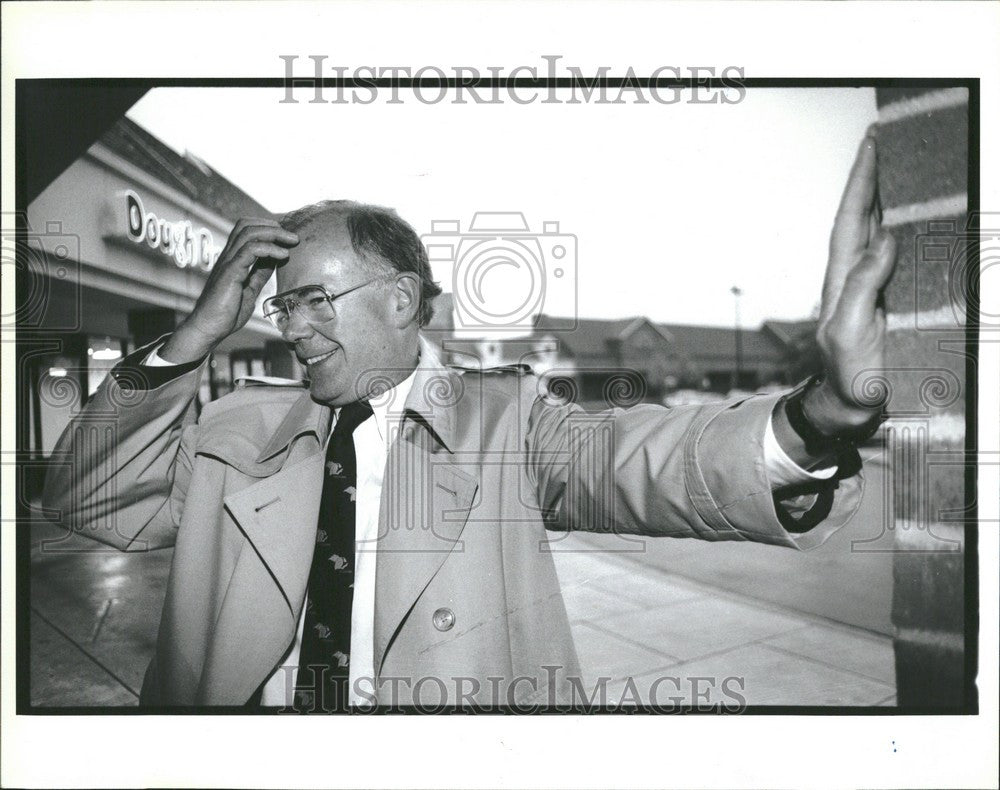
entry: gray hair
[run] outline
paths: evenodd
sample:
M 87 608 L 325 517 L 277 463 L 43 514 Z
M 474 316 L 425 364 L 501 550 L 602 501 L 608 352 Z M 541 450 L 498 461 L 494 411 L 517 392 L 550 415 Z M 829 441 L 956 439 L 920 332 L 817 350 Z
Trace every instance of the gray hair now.
M 281 227 L 292 232 L 296 232 L 327 215 L 336 215 L 345 218 L 354 251 L 368 263 L 387 265 L 395 271 L 416 274 L 420 280 L 421 290 L 418 323 L 421 328 L 429 323 L 433 315 L 433 299 L 443 291 L 433 279 L 426 250 L 415 230 L 391 208 L 345 200 L 326 200 L 286 213 L 278 219 Z

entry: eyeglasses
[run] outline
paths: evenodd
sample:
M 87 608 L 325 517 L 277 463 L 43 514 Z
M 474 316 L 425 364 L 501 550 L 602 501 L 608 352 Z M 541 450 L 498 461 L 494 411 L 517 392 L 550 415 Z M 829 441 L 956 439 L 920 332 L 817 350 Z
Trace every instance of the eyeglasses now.
M 321 324 L 332 320 L 336 314 L 333 302 L 343 296 L 370 284 L 385 278 L 374 278 L 335 294 L 331 294 L 322 285 L 308 285 L 270 297 L 262 304 L 263 313 L 279 331 L 284 331 L 288 326 L 292 311 L 296 310 L 310 325 Z

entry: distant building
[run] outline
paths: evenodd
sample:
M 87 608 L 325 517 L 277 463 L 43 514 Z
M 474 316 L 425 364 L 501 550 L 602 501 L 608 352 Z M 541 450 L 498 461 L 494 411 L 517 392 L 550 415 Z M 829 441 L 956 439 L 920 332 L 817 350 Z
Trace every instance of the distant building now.
M 814 319 L 795 321 L 787 321 L 768 319 L 763 322 L 761 331 L 770 335 L 784 347 L 790 348 L 803 341 L 816 332 L 818 322 Z
M 455 336 L 454 298 L 452 293 L 442 293 L 433 300 L 434 311 L 430 322 L 422 330 L 424 335 L 438 350 L 444 362 L 465 367 L 493 367 L 509 363 L 508 356 L 514 353 L 512 346 L 506 346 L 496 338 L 461 338 Z
M 572 377 L 576 382 L 580 399 L 586 401 L 607 400 L 608 387 L 615 381 L 641 389 L 644 399 L 657 399 L 668 390 L 683 365 L 671 336 L 645 317 L 612 320 L 592 319 L 563 319 L 542 314 L 536 320 L 534 334 L 540 348 L 547 352 L 547 373 L 564 377 Z
M 531 335 L 510 339 L 487 337 L 476 339 L 455 339 L 451 316 L 452 294 L 442 294 L 436 303 L 437 311 L 428 330 L 448 361 L 465 367 L 490 367 L 509 364 L 528 364 L 541 378 L 571 380 L 577 400 L 594 406 L 615 401 L 608 395 L 615 386 L 640 395 L 639 400 L 658 402 L 667 394 L 681 389 L 723 394 L 735 390 L 753 390 L 773 385 L 787 385 L 796 381 L 800 358 L 817 326 L 815 321 L 765 321 L 760 328 L 740 330 L 738 355 L 735 329 L 722 327 L 655 323 L 644 317 L 617 319 L 576 319 L 537 315 Z
M 686 362 L 678 386 L 722 392 L 733 389 L 752 390 L 771 384 L 788 384 L 788 346 L 772 334 L 762 329 L 741 329 L 739 333 L 739 364 L 737 364 L 737 332 L 731 328 L 678 324 L 659 324 L 660 328 L 672 336 L 677 352 Z

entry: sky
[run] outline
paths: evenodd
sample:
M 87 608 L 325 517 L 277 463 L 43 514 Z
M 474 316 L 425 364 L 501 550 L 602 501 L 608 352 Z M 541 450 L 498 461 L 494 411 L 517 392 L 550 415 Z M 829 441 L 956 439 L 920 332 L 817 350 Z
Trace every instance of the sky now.
M 274 213 L 327 198 L 346 198 L 392 206 L 424 236 L 438 220 L 458 222 L 458 235 L 466 234 L 475 212 L 521 212 L 531 232 L 539 234 L 537 273 L 545 273 L 544 312 L 604 319 L 643 315 L 660 322 L 733 326 L 736 307 L 731 287 L 739 287 L 741 325 L 756 326 L 766 318 L 795 320 L 810 316 L 818 305 L 831 223 L 857 146 L 876 115 L 873 89 L 747 89 L 744 99 L 736 104 L 491 104 L 419 103 L 410 97 L 400 104 L 387 104 L 388 94 L 369 104 L 310 104 L 311 90 L 296 91 L 297 103 L 282 103 L 284 89 L 232 88 L 158 88 L 145 95 L 127 115 L 180 153 L 194 153 Z M 495 267 L 482 274 L 483 287 L 504 305 L 519 305 L 526 297 L 526 268 Z M 433 262 L 434 276 L 450 291 L 456 266 L 445 260 Z M 559 262 L 551 256 L 557 246 L 567 251 Z

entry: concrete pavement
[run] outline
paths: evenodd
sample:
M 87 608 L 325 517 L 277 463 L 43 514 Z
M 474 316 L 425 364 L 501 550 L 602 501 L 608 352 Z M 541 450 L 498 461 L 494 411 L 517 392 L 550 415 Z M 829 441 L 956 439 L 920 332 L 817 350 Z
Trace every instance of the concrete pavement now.
M 674 701 L 761 705 L 893 705 L 895 699 L 892 642 L 887 636 L 675 574 L 645 555 L 601 550 L 599 536 L 554 535 L 554 557 L 589 693 L 603 684 L 607 704 Z M 171 557 L 170 550 L 125 555 L 78 538 L 67 538 L 54 525 L 33 526 L 31 597 L 31 701 L 38 706 L 135 706 L 144 670 L 152 654 Z
M 684 704 L 706 703 L 736 706 L 742 700 L 746 705 L 875 706 L 896 704 L 892 639 L 882 634 L 713 586 L 676 574 L 645 561 L 644 555 L 596 550 L 593 536 L 571 535 L 560 541 L 554 555 L 587 688 L 595 691 L 604 677 L 608 704 L 635 702 L 669 704 L 675 698 Z

